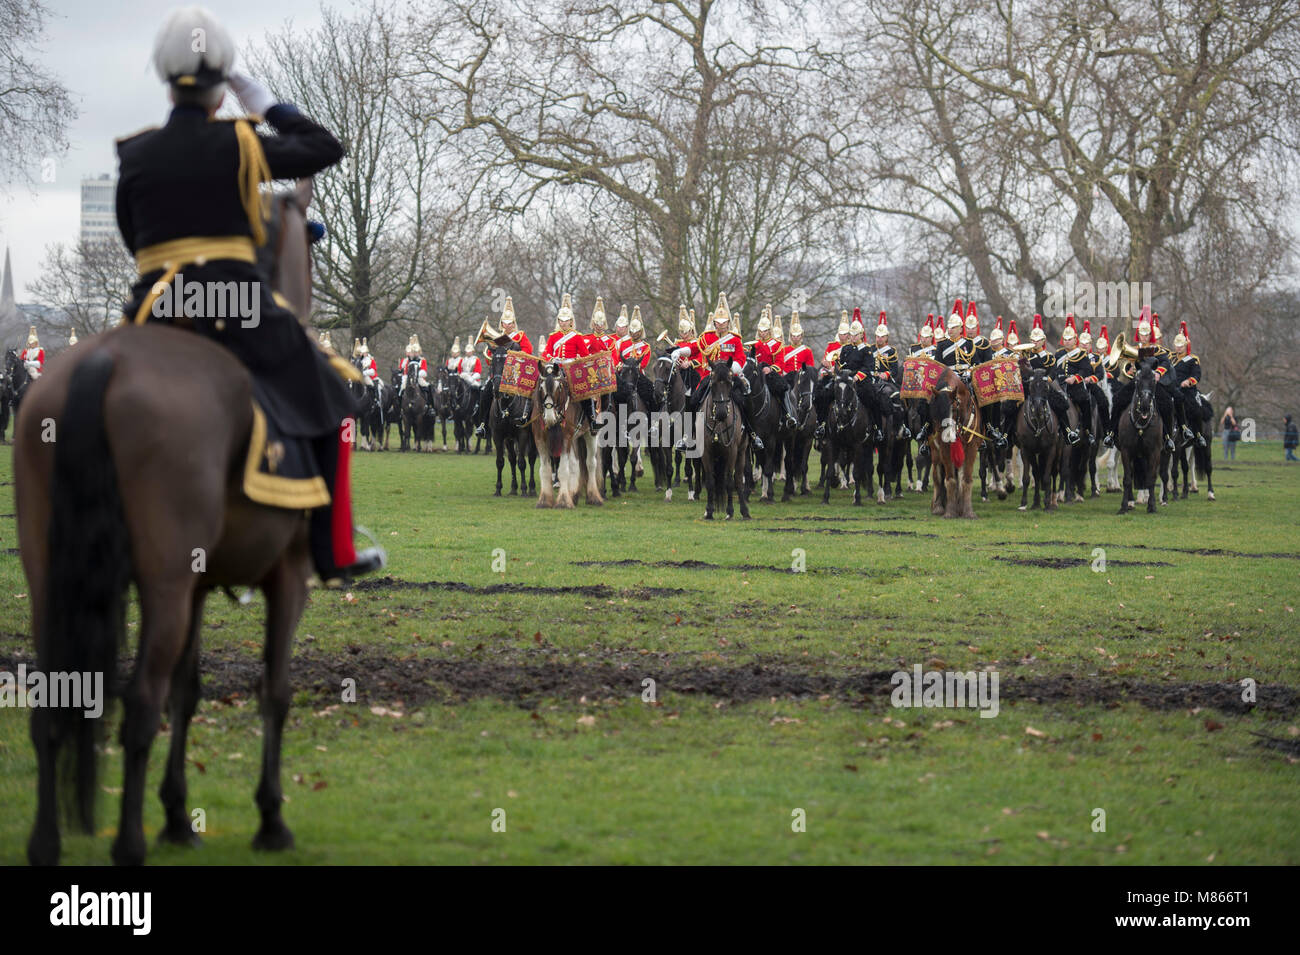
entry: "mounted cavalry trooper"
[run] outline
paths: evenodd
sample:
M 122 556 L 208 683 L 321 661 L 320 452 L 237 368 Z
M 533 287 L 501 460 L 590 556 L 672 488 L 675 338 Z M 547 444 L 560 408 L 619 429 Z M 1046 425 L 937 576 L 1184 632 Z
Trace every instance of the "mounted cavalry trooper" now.
M 873 351 L 874 365 L 874 373 L 877 378 L 888 378 L 896 385 L 901 384 L 901 362 L 898 352 L 889 342 L 889 332 L 886 313 L 883 309 L 879 314 L 875 334 L 875 346 Z
M 45 358 L 45 352 L 39 341 L 35 325 L 30 328 L 25 348 L 19 354 L 19 358 L 24 364 L 29 377 L 33 380 L 39 378 L 42 372 Z
M 168 84 L 173 108 L 165 125 L 117 141 L 120 166 L 116 197 L 117 220 L 126 247 L 134 254 L 140 276 L 124 309 L 125 321 L 180 322 L 229 349 L 250 370 L 255 398 L 274 428 L 285 437 L 306 440 L 329 490 L 330 504 L 311 511 L 311 551 L 322 580 L 347 577 L 381 568 L 386 560 L 378 547 L 358 553 L 354 550 L 348 472 L 354 403 L 342 374 L 356 374 L 350 366 L 337 371 L 288 307 L 279 304 L 257 262 L 257 250 L 268 238 L 259 183 L 312 176 L 340 161 L 345 150 L 330 132 L 301 114 L 295 106 L 277 101 L 263 84 L 232 70 L 235 45 L 221 24 L 201 7 L 187 7 L 172 12 L 155 40 L 153 63 L 160 78 Z M 228 321 L 225 315 L 159 315 L 155 306 L 167 285 L 182 271 L 188 282 L 257 289 L 258 322 Z M 250 116 L 225 122 L 214 118 L 228 85 Z M 260 136 L 255 130 L 262 117 L 278 135 Z M 204 50 L 194 50 L 194 36 L 205 36 Z
M 620 306 L 620 311 L 615 323 L 614 332 L 612 336 L 613 340 L 613 349 L 616 353 L 618 349 L 628 338 L 630 321 L 626 304 Z M 694 321 L 692 313 L 692 323 Z
M 835 363 L 839 368 L 850 371 L 857 375 L 865 375 L 873 369 L 872 349 L 863 343 L 865 331 L 859 307 L 855 307 L 849 327 L 849 338 L 840 348 Z
M 1060 432 L 1070 444 L 1076 444 L 1080 438 L 1080 431 L 1070 427 L 1068 415 L 1070 400 L 1060 386 L 1056 365 L 1055 353 L 1047 348 L 1046 334 L 1042 326 L 1042 314 L 1034 313 L 1027 358 L 1023 359 L 1032 370 L 1041 370 L 1046 372 L 1051 384 L 1047 391 L 1048 403 L 1057 416 Z
M 797 372 L 800 368 L 815 366 L 815 359 L 812 351 L 807 345 L 803 344 L 803 330 L 799 320 L 799 315 L 797 311 L 792 311 L 789 331 L 790 335 L 790 343 L 781 355 L 782 368 L 786 373 Z
M 934 314 L 929 312 L 925 323 L 919 330 L 916 343 L 910 348 L 910 355 L 919 355 L 925 357 L 933 357 L 935 344 L 934 339 L 935 332 L 934 327 Z
M 678 325 L 678 338 L 672 345 L 669 355 L 680 372 L 688 393 L 692 392 L 699 382 L 704 361 L 693 319 L 689 317 L 687 307 L 683 303 L 679 306 Z
M 701 380 L 692 397 L 692 408 L 701 408 L 709 387 L 711 367 L 714 362 L 721 361 L 729 362 L 732 381 L 744 396 L 749 396 L 751 389 L 748 381 L 743 374 L 746 358 L 743 343 L 740 335 L 731 330 L 732 318 L 725 292 L 719 294 L 718 306 L 712 317 L 712 328 L 705 331 L 701 339 L 701 350 L 706 363 Z M 760 438 L 754 434 L 749 421 L 746 402 L 738 400 L 735 404 L 753 446 L 757 450 L 763 450 L 764 446 Z
M 1183 434 L 1186 439 L 1193 440 L 1198 447 L 1205 447 L 1206 443 L 1201 427 L 1206 414 L 1197 388 L 1201 374 L 1199 358 L 1193 354 L 1186 322 L 1181 321 L 1179 334 L 1174 338 L 1175 361 L 1173 373 L 1183 405 L 1184 417 Z M 1192 422 L 1196 425 L 1195 430 L 1191 426 Z
M 842 310 L 836 339 L 828 343 L 824 351 L 821 366 L 821 372 L 824 376 L 829 373 L 838 359 L 838 354 L 842 347 L 849 341 L 851 334 L 847 311 Z
M 969 379 L 969 371 L 974 363 L 975 351 L 975 344 L 964 337 L 965 321 L 961 313 L 961 299 L 947 321 L 947 339 L 936 344 L 934 359 L 952 369 L 965 379 Z
M 473 388 L 477 388 L 481 385 L 482 369 L 482 361 L 474 349 L 472 343 L 466 347 L 458 368 L 457 373 L 461 379 Z M 472 341 L 472 336 L 467 336 L 467 342 Z
M 366 385 L 375 389 L 376 393 L 376 399 L 382 403 L 382 396 L 383 386 L 374 357 L 370 353 L 367 339 L 363 337 L 357 347 L 360 366 Z
M 589 354 L 599 351 L 614 351 L 617 341 L 608 331 L 605 309 L 602 298 L 597 296 L 590 322 L 590 332 L 587 336 L 586 346 Z
M 758 362 L 765 374 L 781 371 L 781 353 L 783 349 L 778 339 L 774 338 L 772 313 L 770 303 L 764 309 L 757 326 L 757 337 L 752 348 L 752 357 Z
M 429 387 L 427 376 L 427 361 L 422 355 L 417 335 L 412 334 L 405 349 L 405 356 L 399 364 L 401 383 L 399 387 L 399 394 L 404 394 L 407 378 L 408 366 L 414 363 L 417 369 L 417 383 L 427 402 L 430 400 Z M 459 356 L 460 350 L 458 336 L 453 343 L 452 356 Z M 459 365 L 459 358 L 448 359 L 448 369 L 454 371 L 453 364 Z
M 1099 387 L 1091 355 L 1081 343 L 1075 331 L 1073 315 L 1068 315 L 1066 328 L 1061 339 L 1065 346 L 1055 359 L 1058 378 L 1079 415 L 1081 436 L 1086 436 L 1090 445 L 1098 440 L 1099 436 L 1092 434 L 1091 428 L 1094 404 L 1099 411 L 1101 422 L 1109 421 L 1109 410 L 1106 397 Z
M 445 362 L 446 367 L 450 372 L 454 374 L 458 372 L 460 366 L 461 356 L 461 350 L 459 340 L 459 336 L 456 336 L 451 347 L 449 356 Z M 409 358 L 412 353 L 412 348 L 409 342 L 406 350 L 406 354 Z M 405 361 L 403 361 L 400 366 L 403 371 L 405 370 Z M 413 334 L 410 339 L 414 340 L 415 336 Z
M 1170 363 L 1156 344 L 1156 336 L 1152 329 L 1152 320 L 1149 307 L 1143 307 L 1134 341 L 1142 356 L 1139 361 L 1152 360 L 1158 381 L 1154 391 L 1157 409 L 1162 421 L 1166 450 L 1174 451 L 1173 428 L 1175 389 L 1170 372 Z M 1115 392 L 1111 403 L 1110 431 L 1105 440 L 1106 446 L 1113 446 L 1113 437 L 1118 431 L 1120 417 L 1128 409 L 1132 399 L 1134 385 L 1130 376 Z
M 643 371 L 648 365 L 652 350 L 650 344 L 644 338 L 644 327 L 640 314 L 639 305 L 634 307 L 629 327 L 629 337 L 619 344 L 615 352 L 615 360 L 617 364 L 627 360 L 635 360 Z
M 525 354 L 533 354 L 533 344 L 526 334 L 517 328 L 516 319 L 511 296 L 507 296 L 500 320 L 500 331 L 514 341 Z
M 557 361 L 568 362 L 588 355 L 587 336 L 577 333 L 574 326 L 575 322 L 570 293 L 564 293 L 556 319 L 556 326 L 544 345 L 541 356 L 544 361 Z M 588 420 L 595 426 L 597 411 L 594 399 L 586 399 L 581 402 Z
M 988 337 L 989 343 L 993 358 L 997 359 L 1011 357 L 1015 357 L 1007 345 L 1006 337 L 1003 330 L 1003 318 L 1000 314 L 996 319 L 995 327 L 991 331 Z

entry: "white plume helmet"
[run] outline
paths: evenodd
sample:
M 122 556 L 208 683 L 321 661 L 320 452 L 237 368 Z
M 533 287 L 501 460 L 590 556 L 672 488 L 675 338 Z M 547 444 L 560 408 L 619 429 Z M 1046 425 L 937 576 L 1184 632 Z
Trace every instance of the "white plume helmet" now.
M 593 310 L 591 321 L 591 326 L 593 330 L 607 330 L 607 323 L 605 309 L 602 297 L 598 295 Z
M 693 334 L 693 325 L 689 317 L 686 306 L 683 304 L 679 306 L 678 323 L 678 332 L 681 337 L 685 338 Z
M 620 307 L 620 311 L 615 324 L 615 329 L 627 329 L 629 321 L 627 306 L 625 304 Z
M 727 301 L 725 292 L 720 292 L 717 307 L 712 317 L 713 324 L 720 326 L 730 326 L 732 317 Z
M 792 343 L 799 344 L 803 335 L 803 330 L 799 320 L 799 315 L 798 311 L 792 311 L 791 316 L 789 330 Z
M 368 342 L 366 338 L 363 338 L 360 343 L 359 348 L 359 354 L 364 357 L 369 355 Z
M 634 307 L 629 327 L 629 334 L 634 339 L 640 339 L 644 331 L 644 327 L 641 316 L 639 305 Z
M 69 346 L 75 345 L 78 341 L 76 333 L 75 328 L 70 331 L 70 335 L 68 343 Z
M 454 356 L 459 356 L 461 352 L 459 336 L 456 336 L 451 349 L 451 354 Z M 413 334 L 412 339 L 412 344 L 408 345 L 408 354 L 413 353 L 415 349 L 414 342 L 415 337 Z
M 839 324 L 837 330 L 837 337 L 841 338 L 850 334 L 851 330 L 847 310 L 842 310 Z
M 769 302 L 764 308 L 756 327 L 757 331 L 761 339 L 772 330 L 771 306 Z
M 171 12 L 156 36 L 153 53 L 153 64 L 160 79 L 171 85 L 203 89 L 215 87 L 225 81 L 235 60 L 235 46 L 229 34 L 213 14 L 204 7 L 194 5 L 175 9 Z
M 29 334 L 26 343 L 27 347 L 39 347 L 39 340 L 35 325 L 31 325 L 29 330 Z
M 574 315 L 572 307 L 571 297 L 569 293 L 564 293 L 561 305 L 556 318 L 556 327 L 558 331 L 567 324 L 569 328 L 572 328 L 574 321 Z
M 504 331 L 508 325 L 512 327 L 516 325 L 516 320 L 513 305 L 512 298 L 507 295 L 499 323 Z

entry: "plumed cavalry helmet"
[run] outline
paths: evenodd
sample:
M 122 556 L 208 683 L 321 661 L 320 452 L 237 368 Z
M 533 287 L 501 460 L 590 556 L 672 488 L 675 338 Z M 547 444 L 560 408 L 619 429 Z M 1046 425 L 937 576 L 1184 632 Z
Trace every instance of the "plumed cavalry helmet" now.
M 720 292 L 717 306 L 712 316 L 712 322 L 715 326 L 715 330 L 720 332 L 729 329 L 731 322 L 731 313 L 727 301 L 725 292 Z
M 769 302 L 764 308 L 756 327 L 759 340 L 770 340 L 772 330 L 771 307 Z
M 1046 335 L 1042 327 L 1042 315 L 1036 312 L 1033 317 L 1033 324 L 1030 335 L 1030 340 L 1035 343 L 1045 341 Z
M 1152 332 L 1152 326 L 1150 316 L 1150 308 L 1145 306 L 1140 314 L 1137 328 L 1136 339 L 1137 344 L 1146 344 Z
M 75 345 L 78 341 L 76 333 L 75 328 L 70 331 L 70 334 L 68 344 L 70 346 Z M 1185 329 L 1185 322 L 1184 327 Z
M 693 335 L 694 327 L 689 317 L 687 307 L 683 304 L 679 306 L 678 323 L 678 333 L 683 339 Z
M 997 342 L 1003 341 L 1005 337 L 1003 330 L 1003 316 L 997 315 L 995 327 L 991 331 L 989 337 L 990 344 Z
M 837 337 L 841 339 L 851 334 L 851 327 L 847 310 L 842 310 L 839 324 L 837 330 Z
M 889 334 L 889 330 L 887 324 L 886 312 L 881 310 L 878 317 L 878 324 L 875 331 L 876 338 L 887 338 Z
M 964 318 L 964 301 L 961 297 L 955 300 L 955 302 L 950 314 L 954 314 Z
M 1090 327 L 1090 321 L 1085 319 L 1082 331 L 1079 333 L 1078 340 L 1079 346 L 1089 351 L 1092 343 L 1092 337 Z
M 784 343 L 784 333 L 780 315 L 772 315 L 772 338 L 779 343 Z
M 591 327 L 593 331 L 607 331 L 607 325 L 606 315 L 602 297 L 598 295 L 593 310 L 591 318 Z
M 689 318 L 693 335 L 697 335 L 697 330 L 695 310 L 694 308 L 689 308 Z
M 1110 344 L 1107 330 L 1107 326 L 1103 324 L 1101 328 L 1097 339 L 1096 346 L 1097 351 L 1103 355 L 1108 355 L 1110 348 Z
M 1066 324 L 1061 337 L 1061 344 L 1065 346 L 1067 342 L 1077 341 L 1077 333 L 1075 327 L 1075 322 L 1073 314 L 1067 314 Z
M 1162 333 L 1158 313 L 1153 312 L 1151 320 L 1151 343 L 1158 343 L 1162 337 Z
M 634 307 L 629 325 L 629 334 L 633 340 L 640 340 L 644 333 L 644 327 L 641 316 L 639 305 Z
M 1016 327 L 1015 321 L 1013 318 L 1009 324 L 1006 340 L 1006 346 L 1013 349 L 1020 344 L 1020 339 Z
M 417 356 L 421 354 L 421 348 L 417 334 L 412 334 L 410 339 L 412 354 Z
M 454 356 L 458 356 L 461 354 L 461 350 L 459 340 L 459 336 L 455 336 L 451 350 L 451 354 Z M 415 340 L 415 336 L 412 334 L 411 339 L 412 344 L 408 346 L 408 354 L 413 354 L 417 350 L 414 344 Z
M 974 301 L 968 302 L 968 309 L 964 325 L 967 337 L 975 338 L 979 336 L 980 328 L 976 305 Z
M 797 310 L 792 310 L 790 322 L 790 335 L 792 344 L 797 345 L 802 344 L 803 330 L 799 320 L 799 314 Z
M 503 308 L 500 320 L 501 330 L 508 332 L 516 326 L 516 319 L 511 296 L 507 296 Z
M 327 348 L 331 346 L 332 342 L 328 331 L 323 331 L 320 336 L 320 343 Z M 361 354 L 360 347 L 360 338 L 354 338 L 353 348 L 351 353 L 354 358 Z
M 850 334 L 853 339 L 858 339 L 865 335 L 865 329 L 861 317 L 861 312 L 860 307 L 855 306 L 850 324 Z
M 174 87 L 200 90 L 213 89 L 225 83 L 235 58 L 235 46 L 226 30 L 207 9 L 196 5 L 173 9 L 156 36 L 153 53 L 153 64 L 160 79 Z
M 918 335 L 918 341 L 922 343 L 933 340 L 934 334 L 934 314 L 929 312 L 925 323 L 921 328 Z
M 29 327 L 29 334 L 25 345 L 30 348 L 40 347 L 39 339 L 37 333 L 35 324 Z
M 567 331 L 572 331 L 574 324 L 574 315 L 572 307 L 571 297 L 569 293 L 564 293 L 561 305 L 557 314 L 556 321 L 556 330 Z
M 1180 329 L 1174 340 L 1174 348 L 1180 350 L 1185 350 L 1190 354 L 1190 339 L 1188 333 L 1187 326 L 1185 321 L 1180 321 Z
M 359 350 L 359 354 L 363 357 L 369 356 L 368 341 L 365 337 L 360 341 Z
M 958 311 L 954 311 L 948 316 L 946 328 L 949 335 L 955 330 L 959 333 L 964 329 L 964 318 Z

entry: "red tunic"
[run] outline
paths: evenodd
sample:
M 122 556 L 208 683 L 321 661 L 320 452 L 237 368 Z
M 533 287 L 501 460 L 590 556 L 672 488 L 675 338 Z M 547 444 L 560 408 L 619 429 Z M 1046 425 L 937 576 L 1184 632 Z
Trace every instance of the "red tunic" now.
M 836 339 L 828 344 L 824 353 L 823 361 L 832 361 L 837 353 L 842 348 L 843 344 Z
M 523 351 L 528 354 L 533 354 L 533 346 L 527 335 L 519 330 L 509 336 L 513 341 L 520 345 Z
M 766 341 L 761 340 L 756 342 L 753 349 L 755 359 L 761 364 L 781 367 L 782 363 L 781 357 L 785 347 L 774 338 Z
M 621 362 L 627 358 L 635 358 L 639 360 L 640 367 L 644 370 L 647 366 L 651 355 L 651 347 L 645 340 L 635 341 L 629 338 L 619 346 L 615 353 L 616 362 Z
M 463 357 L 460 362 L 459 371 L 462 374 L 481 373 L 482 369 L 481 359 L 475 356 L 473 358 Z
M 39 371 L 43 371 L 43 366 L 45 357 L 45 353 L 42 346 L 37 348 L 24 348 L 19 357 L 24 362 L 34 362 L 37 366 Z
M 742 342 L 739 336 L 731 332 L 727 332 L 721 335 L 715 331 L 709 330 L 702 335 L 703 343 L 703 350 L 707 352 L 717 342 L 721 341 L 721 349 L 714 360 L 724 360 L 730 362 L 734 362 L 743 368 L 746 363 L 746 358 Z
M 418 370 L 427 373 L 427 360 L 422 356 L 418 358 Z M 401 361 L 399 367 L 402 374 L 405 375 L 408 363 L 413 360 L 409 357 L 404 357 Z
M 785 372 L 796 371 L 803 367 L 810 367 L 815 365 L 815 360 L 811 349 L 805 345 L 787 347 L 782 357 L 782 365 Z
M 555 358 L 572 359 L 584 357 L 589 353 L 586 342 L 588 336 L 582 335 L 572 331 L 566 332 L 558 330 L 549 335 L 541 356 L 548 360 Z

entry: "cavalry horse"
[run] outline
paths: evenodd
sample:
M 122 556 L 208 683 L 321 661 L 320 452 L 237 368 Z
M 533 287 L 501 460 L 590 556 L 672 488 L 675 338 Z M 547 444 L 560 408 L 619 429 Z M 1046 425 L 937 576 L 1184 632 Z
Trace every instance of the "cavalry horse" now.
M 707 498 L 704 518 L 711 521 L 725 490 L 727 519 L 734 518 L 733 495 L 738 498 L 742 519 L 749 519 L 748 488 L 744 472 L 748 440 L 736 401 L 729 362 L 722 360 L 712 363 L 707 396 L 703 400 L 696 424 L 697 442 L 702 452 L 699 463 L 702 467 Z
M 859 397 L 853 376 L 844 370 L 836 374 L 831 386 L 832 396 L 826 421 L 824 462 L 827 467 L 824 483 L 823 504 L 828 504 L 835 472 L 838 467 L 846 474 L 852 474 L 854 490 L 853 501 L 854 506 L 861 504 L 861 489 L 870 472 L 868 462 L 871 451 L 867 441 L 867 433 L 871 425 L 867 411 Z
M 921 398 L 903 399 L 905 414 L 905 423 L 916 444 L 916 450 L 913 455 L 910 440 L 907 445 L 908 488 L 922 494 L 929 489 L 932 462 L 928 438 L 930 425 L 928 400 Z
M 1044 496 L 1046 511 L 1056 510 L 1056 465 L 1062 444 L 1058 420 L 1049 403 L 1048 393 L 1051 383 L 1045 370 L 1038 369 L 1028 372 L 1024 380 L 1025 400 L 1021 403 L 1015 426 L 1015 441 L 1020 450 L 1022 466 L 1022 497 L 1019 510 L 1026 510 L 1031 474 L 1034 485 L 1034 497 L 1032 509 L 1038 509 Z
M 0 381 L 0 441 L 3 441 L 11 415 L 16 416 L 22 398 L 31 380 L 25 364 L 16 349 L 8 349 L 5 356 L 5 366 Z
M 809 457 L 814 441 L 818 423 L 814 399 L 817 372 L 810 366 L 803 366 L 789 376 L 788 395 L 795 423 L 792 428 L 783 416 L 781 429 L 778 436 L 784 445 L 783 452 L 785 465 L 786 483 L 782 498 L 783 503 L 793 499 L 795 486 L 799 486 L 799 495 L 808 495 L 810 491 L 807 478 Z
M 626 473 L 628 460 L 632 453 L 628 431 L 624 425 L 629 421 L 648 421 L 648 408 L 643 396 L 642 375 L 637 359 L 628 358 L 619 363 L 615 370 L 616 390 L 611 394 L 604 410 L 613 416 L 618 435 L 616 446 L 602 449 L 602 463 L 609 454 L 610 497 L 619 497 L 625 490 L 636 491 L 637 463 L 634 457 L 630 483 Z M 658 478 L 661 462 L 652 454 L 652 465 Z
M 1181 433 L 1177 434 L 1172 484 L 1176 495 L 1186 500 L 1189 492 L 1194 494 L 1199 492 L 1197 481 L 1198 474 L 1206 479 L 1208 491 L 1208 500 L 1215 500 L 1212 479 L 1212 457 L 1211 449 L 1213 442 L 1213 408 L 1204 396 L 1195 394 L 1196 406 L 1200 414 L 1200 421 L 1189 421 L 1188 425 L 1193 432 L 1193 439 L 1188 440 Z M 1181 496 L 1177 494 L 1178 479 L 1180 470 L 1183 484 Z M 1203 440 L 1201 446 L 1196 443 L 1197 435 Z
M 572 509 L 578 496 L 585 494 L 587 504 L 599 506 L 604 503 L 599 486 L 600 457 L 592 423 L 586 420 L 581 401 L 572 397 L 564 364 L 559 361 L 542 361 L 539 367 L 539 380 L 532 399 L 539 411 L 530 426 L 542 470 L 537 507 Z
M 1146 491 L 1147 513 L 1156 513 L 1155 482 L 1159 476 L 1164 444 L 1163 424 L 1157 406 L 1155 390 L 1158 385 L 1151 359 L 1144 359 L 1135 370 L 1133 394 L 1129 406 L 1121 413 L 1116 434 L 1116 443 L 1124 467 L 1123 492 L 1119 513 L 1123 515 L 1135 506 L 1134 495 L 1135 488 Z
M 306 510 L 263 507 L 242 494 L 242 474 L 255 418 L 250 373 L 229 351 L 195 332 L 152 323 L 125 326 L 85 339 L 51 359 L 46 373 L 30 388 L 17 420 L 13 461 L 18 533 L 40 669 L 44 672 L 102 673 L 111 688 L 124 638 L 127 585 L 135 582 L 141 613 L 135 671 L 125 691 L 122 733 L 124 772 L 120 820 L 111 855 L 117 864 L 140 864 L 147 854 L 142 815 L 148 757 L 166 701 L 170 701 L 170 745 L 160 796 L 166 813 L 160 841 L 188 845 L 199 842 L 186 807 L 186 734 L 199 700 L 199 647 L 204 599 L 213 588 L 246 585 L 261 588 L 267 605 L 261 700 L 262 730 L 261 779 L 255 794 L 262 821 L 252 845 L 261 850 L 292 848 L 294 838 L 283 820 L 280 763 L 282 731 L 291 700 L 289 668 L 291 642 L 307 597 L 307 582 L 312 573 Z M 78 708 L 33 708 L 30 727 L 38 768 L 37 812 L 27 851 L 32 864 L 55 864 L 60 857 L 59 802 L 64 797 L 81 829 L 93 834 L 99 731 L 107 721 L 87 719 Z M 280 229 L 274 285 L 299 317 L 309 314 L 311 282 L 306 219 L 312 184 L 304 180 L 292 194 L 276 196 L 271 209 Z M 56 421 L 58 441 L 41 441 L 44 421 Z M 203 570 L 194 569 L 199 553 L 207 559 Z
M 782 414 L 779 402 L 775 400 L 767 381 L 767 374 L 759 362 L 752 359 L 747 361 L 742 371 L 750 387 L 749 394 L 744 399 L 751 429 L 763 443 L 763 450 L 755 452 L 751 443 L 748 453 L 756 458 L 754 463 L 761 475 L 760 502 L 774 503 L 774 481 L 773 476 L 779 465 L 783 447 L 778 435 Z M 745 474 L 748 485 L 753 488 L 753 472 L 746 466 Z
M 372 385 L 364 378 L 360 381 L 350 381 L 349 387 L 360 409 L 358 416 L 360 439 L 358 446 L 371 451 L 387 449 L 388 427 L 385 417 L 386 391 Z M 352 363 L 360 374 L 363 370 L 362 361 L 358 358 L 353 358 Z
M 418 363 L 412 361 L 407 363 L 404 386 L 402 392 L 400 425 L 402 433 L 402 448 L 412 447 L 417 451 L 433 451 L 434 435 L 433 414 L 419 385 L 418 370 Z
M 931 514 L 952 518 L 976 518 L 971 502 L 974 468 L 983 439 L 979 409 L 969 388 L 959 376 L 950 370 L 944 371 L 930 400 L 930 430 L 929 441 L 933 464 L 939 470 L 933 482 Z
M 665 501 L 671 501 L 673 484 L 680 482 L 683 457 L 685 457 L 685 479 L 689 500 L 694 501 L 700 493 L 702 474 L 697 459 L 684 455 L 676 446 L 684 437 L 688 419 L 688 390 L 682 374 L 669 355 L 663 354 L 652 362 L 650 378 L 652 398 L 651 410 L 657 416 L 652 424 L 651 458 L 656 478 L 656 488 L 665 490 Z M 674 477 L 674 454 L 678 476 Z M 661 462 L 663 478 L 661 488 Z M 657 455 L 662 462 L 655 461 Z
M 502 496 L 502 473 L 507 455 L 511 471 L 511 496 L 536 493 L 536 478 L 537 448 L 529 429 L 534 407 L 532 398 L 500 393 L 500 385 L 508 350 L 494 347 L 491 358 L 489 382 L 484 386 L 491 389 L 488 429 L 496 447 L 496 464 L 497 476 L 494 496 Z

